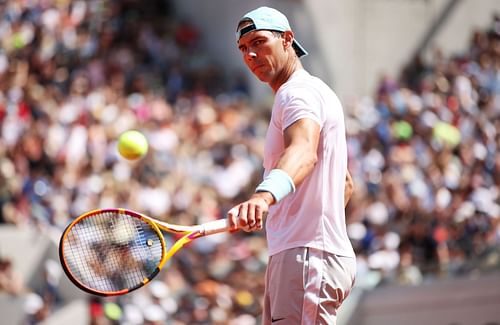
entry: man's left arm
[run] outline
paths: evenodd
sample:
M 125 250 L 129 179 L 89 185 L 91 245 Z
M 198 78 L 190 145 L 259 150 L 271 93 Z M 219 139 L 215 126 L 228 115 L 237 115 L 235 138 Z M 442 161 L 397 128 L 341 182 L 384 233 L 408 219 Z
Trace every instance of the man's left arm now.
M 354 182 L 350 173 L 348 169 L 346 172 L 346 177 L 344 195 L 344 206 L 346 207 L 354 191 Z

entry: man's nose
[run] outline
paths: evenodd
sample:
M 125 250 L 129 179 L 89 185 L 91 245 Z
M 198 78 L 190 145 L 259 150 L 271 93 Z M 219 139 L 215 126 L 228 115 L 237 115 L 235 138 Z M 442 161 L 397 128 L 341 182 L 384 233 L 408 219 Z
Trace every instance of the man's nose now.
M 253 51 L 248 51 L 247 54 L 247 59 L 253 59 L 257 56 L 255 52 Z

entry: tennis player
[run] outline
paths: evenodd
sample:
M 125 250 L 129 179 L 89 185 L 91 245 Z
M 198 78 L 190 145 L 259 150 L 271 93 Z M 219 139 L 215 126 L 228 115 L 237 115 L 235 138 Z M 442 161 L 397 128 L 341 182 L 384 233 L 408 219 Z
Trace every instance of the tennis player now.
M 228 213 L 229 225 L 251 231 L 263 229 L 263 220 L 267 215 L 266 224 L 268 248 L 270 256 L 266 273 L 266 285 L 263 318 L 263 324 L 335 324 L 338 310 L 353 286 L 356 268 L 355 255 L 346 231 L 345 208 L 353 190 L 352 181 L 347 169 L 346 139 L 343 110 L 340 101 L 334 93 L 324 82 L 308 73 L 303 67 L 299 58 L 308 53 L 294 37 L 287 18 L 280 11 L 267 7 L 260 7 L 244 15 L 238 22 L 236 34 L 238 47 L 246 65 L 259 80 L 269 85 L 275 94 L 275 99 L 265 141 L 263 166 L 265 171 L 263 180 L 249 199 L 233 207 Z

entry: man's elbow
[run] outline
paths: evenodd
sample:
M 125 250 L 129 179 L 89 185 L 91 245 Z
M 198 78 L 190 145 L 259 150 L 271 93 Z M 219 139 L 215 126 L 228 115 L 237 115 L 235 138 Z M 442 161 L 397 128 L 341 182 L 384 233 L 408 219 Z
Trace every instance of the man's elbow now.
M 355 185 L 353 180 L 351 179 L 353 178 L 349 178 L 347 184 L 348 189 L 351 194 L 353 193 L 355 189 Z
M 307 166 L 309 166 L 309 170 L 313 170 L 316 165 L 318 161 L 318 157 L 316 153 L 310 153 L 307 157 Z
M 349 172 L 348 172 L 346 176 L 345 188 L 344 199 L 344 203 L 346 207 L 349 201 L 354 191 L 354 182 Z

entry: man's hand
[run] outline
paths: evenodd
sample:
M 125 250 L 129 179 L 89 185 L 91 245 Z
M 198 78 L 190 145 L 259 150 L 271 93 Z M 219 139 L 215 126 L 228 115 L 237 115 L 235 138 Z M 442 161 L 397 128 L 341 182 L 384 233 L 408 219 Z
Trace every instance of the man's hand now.
M 250 199 L 237 205 L 228 211 L 228 218 L 230 229 L 241 229 L 247 232 L 249 232 L 263 229 L 263 222 L 269 211 L 269 206 L 274 203 L 274 197 L 268 192 L 259 192 L 252 195 Z

